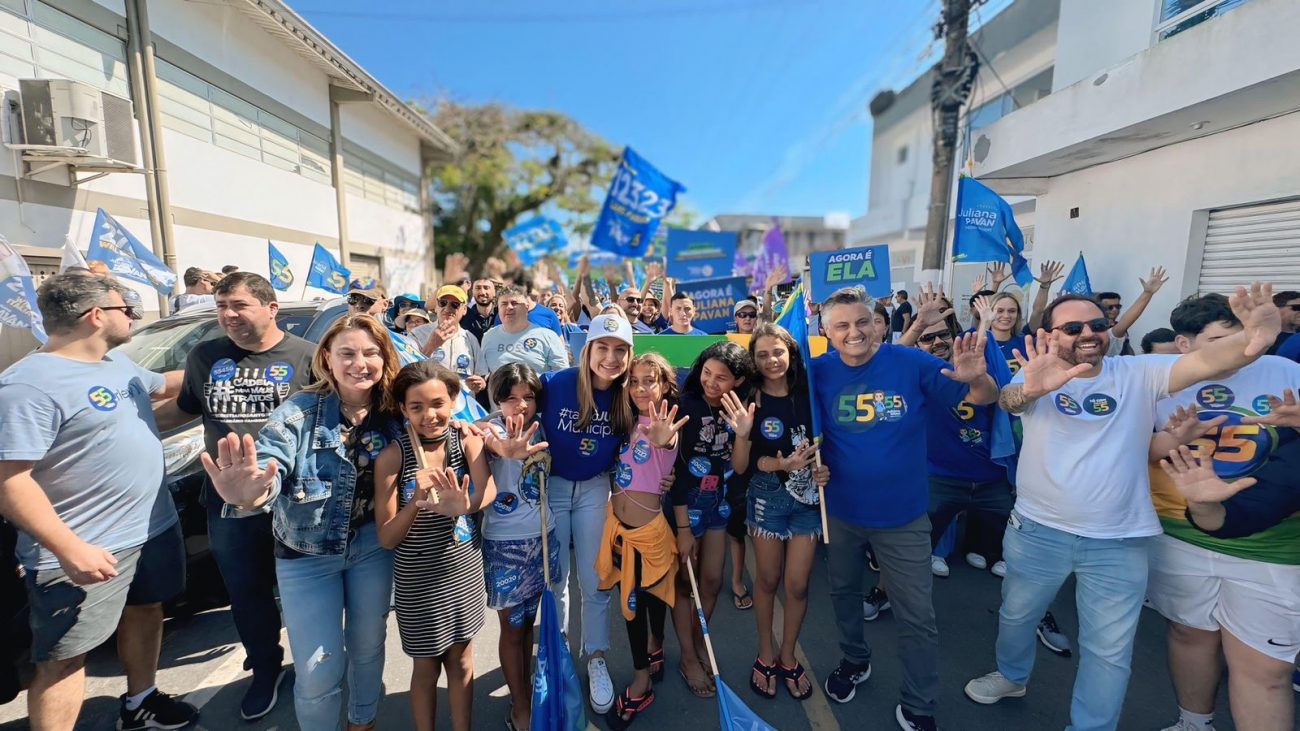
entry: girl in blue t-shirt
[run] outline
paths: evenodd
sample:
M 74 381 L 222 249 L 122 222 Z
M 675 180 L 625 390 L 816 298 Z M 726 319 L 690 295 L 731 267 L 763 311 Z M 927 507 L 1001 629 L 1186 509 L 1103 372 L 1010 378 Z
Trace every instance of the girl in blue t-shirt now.
M 1003 292 L 994 296 L 991 303 L 992 315 L 989 330 L 1012 371 L 1013 376 L 1021 367 L 1014 357 L 1013 350 L 1025 351 L 1024 338 L 1028 331 L 1024 324 L 1020 302 L 1013 293 Z
M 725 530 L 731 509 L 725 497 L 726 482 L 732 475 L 732 454 L 734 435 L 726 420 L 723 400 L 728 394 L 746 400 L 755 370 L 747 350 L 732 342 L 719 342 L 709 346 L 698 356 L 686 379 L 678 414 L 689 419 L 680 432 L 674 484 L 670 492 L 672 516 L 681 561 L 694 560 L 698 571 L 700 599 L 706 619 L 711 616 L 719 593 L 728 545 Z M 689 656 L 689 648 L 695 648 L 698 657 L 706 657 L 702 635 L 690 603 L 683 601 L 674 606 L 674 621 L 684 658 Z M 715 691 L 710 680 L 711 673 L 701 666 L 698 674 L 683 661 L 683 674 L 693 693 L 700 697 L 711 697 Z M 688 597 L 690 589 L 684 571 L 679 573 L 678 591 Z

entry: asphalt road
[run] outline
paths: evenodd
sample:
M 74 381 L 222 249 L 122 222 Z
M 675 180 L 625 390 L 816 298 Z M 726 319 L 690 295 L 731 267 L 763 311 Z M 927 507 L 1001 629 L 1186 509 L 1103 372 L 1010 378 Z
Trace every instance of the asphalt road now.
M 952 561 L 952 577 L 936 581 L 935 600 L 942 646 L 939 724 L 949 731 L 1061 730 L 1068 724 L 1068 707 L 1077 658 L 1061 659 L 1041 648 L 1028 696 L 987 707 L 967 701 L 961 690 L 967 680 L 991 670 L 1000 582 L 993 575 L 969 568 L 959 558 Z M 875 652 L 873 675 L 849 704 L 830 703 L 820 688 L 802 705 L 782 691 L 776 700 L 761 699 L 748 688 L 748 671 L 757 650 L 753 613 L 734 610 L 726 584 L 710 629 L 723 677 L 745 703 L 778 730 L 897 729 L 893 717 L 901 674 L 895 652 L 895 623 L 889 613 L 866 627 Z M 242 669 L 243 656 L 228 612 L 225 608 L 169 620 L 163 647 L 159 687 L 182 695 L 201 708 L 200 727 L 213 730 L 237 729 L 296 730 L 289 681 L 274 712 L 252 725 L 238 719 L 238 706 L 249 677 Z M 1164 622 L 1155 612 L 1145 609 L 1139 630 L 1131 680 L 1120 729 L 1127 731 L 1157 731 L 1177 719 L 1177 710 L 1165 667 Z M 657 702 L 633 726 L 642 729 L 717 729 L 717 701 L 694 699 L 676 673 L 676 642 L 668 639 L 669 672 L 657 691 Z M 810 610 L 800 642 L 801 660 L 819 686 L 840 657 L 827 591 L 824 560 L 819 556 L 814 572 Z M 502 729 L 509 703 L 496 655 L 497 625 L 492 616 L 474 644 L 476 672 L 474 729 Z M 110 645 L 92 655 L 87 697 L 77 730 L 96 731 L 113 729 L 124 682 Z M 411 728 L 407 691 L 411 662 L 401 652 L 395 621 L 390 619 L 385 682 L 387 693 L 378 718 L 378 729 Z M 619 688 L 632 677 L 626 634 L 616 611 L 610 667 Z M 26 729 L 25 695 L 0 708 L 0 731 Z M 1066 585 L 1054 609 L 1063 630 L 1073 637 L 1077 628 L 1071 584 Z M 1226 699 L 1220 694 L 1218 731 L 1233 731 Z M 445 709 L 440 711 L 439 728 L 451 728 Z

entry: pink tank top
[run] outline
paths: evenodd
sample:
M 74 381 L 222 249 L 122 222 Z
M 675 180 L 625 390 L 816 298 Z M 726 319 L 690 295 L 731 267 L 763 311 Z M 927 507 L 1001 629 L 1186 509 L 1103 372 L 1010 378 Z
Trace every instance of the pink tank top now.
M 663 478 L 672 471 L 677 453 L 676 447 L 665 449 L 653 445 L 643 431 L 652 423 L 648 416 L 640 416 L 627 443 L 623 446 L 614 475 L 614 484 L 625 491 L 662 495 L 664 491 L 660 484 Z

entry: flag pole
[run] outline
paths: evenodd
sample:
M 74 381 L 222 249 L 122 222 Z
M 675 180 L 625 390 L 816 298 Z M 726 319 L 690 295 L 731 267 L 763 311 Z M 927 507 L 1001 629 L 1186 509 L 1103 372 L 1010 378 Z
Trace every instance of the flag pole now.
M 701 626 L 712 674 L 716 678 L 720 678 L 720 672 L 718 668 L 714 651 L 703 610 L 692 561 L 688 556 L 687 563 L 688 574 L 692 592 L 692 596 Z
M 425 454 L 417 432 L 413 423 L 408 419 L 406 423 L 406 427 L 408 438 L 411 441 L 412 449 L 418 469 L 422 471 L 427 469 L 427 463 Z M 440 501 L 437 492 L 433 491 L 430 495 L 430 501 L 436 504 Z
M 817 485 L 817 490 L 819 501 L 819 510 L 822 529 L 823 544 L 829 544 L 829 529 L 826 504 L 825 491 L 821 485 Z M 811 299 L 811 267 L 810 256 L 805 261 L 805 265 L 803 273 L 804 293 L 804 298 Z M 818 448 L 815 454 L 815 469 L 819 470 L 823 467 L 820 450 L 822 435 L 813 434 Z M 811 357 L 805 365 L 808 375 L 810 387 L 812 370 Z M 810 409 L 816 409 L 815 394 L 810 393 Z M 803 315 L 807 324 L 809 310 L 806 299 L 804 303 L 804 310 Z M 810 340 L 813 334 L 806 325 L 805 331 Z M 811 356 L 811 347 L 808 352 Z
M 543 560 L 544 585 L 548 590 L 551 586 L 551 580 L 549 568 L 549 537 L 547 527 L 547 493 L 548 471 L 542 471 L 539 476 L 542 548 Z

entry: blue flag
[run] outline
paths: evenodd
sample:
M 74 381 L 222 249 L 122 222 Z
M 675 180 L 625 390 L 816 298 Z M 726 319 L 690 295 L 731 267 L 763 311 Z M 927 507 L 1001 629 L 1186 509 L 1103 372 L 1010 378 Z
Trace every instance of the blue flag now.
M 1061 293 L 1077 294 L 1091 297 L 1093 293 L 1084 257 L 1081 252 L 1062 285 Z
M 307 284 L 336 294 L 343 294 L 347 292 L 350 270 L 341 266 L 332 253 L 317 243 L 314 249 Z
M 98 209 L 86 259 L 105 263 L 113 275 L 151 286 L 162 294 L 169 294 L 174 288 L 177 277 L 151 250 L 102 209 Z
M 533 684 L 531 731 L 584 731 L 587 727 L 584 692 L 566 640 L 561 631 L 561 624 L 554 594 L 549 586 L 544 589 L 540 602 L 541 619 L 538 637 L 538 646 Z
M 626 147 L 610 186 L 609 191 L 591 238 L 592 245 L 624 257 L 644 258 L 660 222 L 675 206 L 677 195 L 685 190 L 684 186 L 670 179 L 633 151 L 631 147 Z
M 568 243 L 567 237 L 558 222 L 543 216 L 537 216 L 506 230 L 503 235 L 509 248 L 514 251 L 519 258 L 522 265 L 529 266 L 549 253 L 564 248 Z
M 295 278 L 287 260 L 275 246 L 268 240 L 268 250 L 270 281 L 275 289 L 279 291 L 286 291 L 295 283 Z
M 787 330 L 798 345 L 803 363 L 809 394 L 815 397 L 815 388 L 810 347 L 810 334 L 808 324 L 808 311 L 804 283 L 800 282 L 792 292 L 782 308 L 782 312 L 776 323 Z M 820 412 L 815 403 L 810 410 L 812 422 L 812 435 L 814 439 L 821 436 Z
M 31 330 L 34 336 L 43 344 L 48 340 L 43 327 L 43 320 L 37 304 L 36 288 L 33 277 L 25 260 L 0 235 L 0 325 L 26 328 Z
M 957 209 L 954 232 L 953 259 L 962 262 L 1010 262 L 1014 278 L 1021 287 L 1026 287 L 1033 279 L 1028 262 L 1023 255 L 1024 238 L 1015 221 L 1011 206 L 995 192 L 973 178 L 963 177 L 958 182 Z

